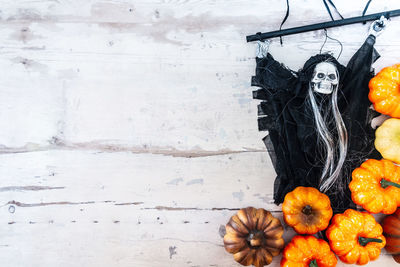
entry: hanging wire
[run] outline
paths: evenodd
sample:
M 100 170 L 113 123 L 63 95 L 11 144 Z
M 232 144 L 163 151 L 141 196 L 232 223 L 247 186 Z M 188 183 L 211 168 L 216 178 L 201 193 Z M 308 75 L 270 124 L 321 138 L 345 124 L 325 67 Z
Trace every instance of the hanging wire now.
M 368 0 L 368 1 L 362 13 L 362 16 L 365 16 L 367 10 L 369 6 L 372 1 L 373 0 Z
M 286 0 L 287 7 L 285 16 L 282 22 L 281 21 L 280 30 L 282 30 L 282 27 L 283 25 L 286 21 L 289 15 L 289 0 Z M 282 47 L 283 44 L 282 35 L 281 37 L 280 35 L 280 43 Z
M 362 13 L 363 18 L 364 17 L 372 0 L 368 0 L 368 1 Z M 364 26 L 366 23 L 367 22 L 363 22 Z
M 326 43 L 328 38 L 331 40 L 338 42 L 341 48 L 340 52 L 337 58 L 336 58 L 338 61 L 342 53 L 343 49 L 343 44 L 337 39 L 333 38 L 329 36 L 328 37 L 327 31 L 328 30 L 324 29 L 325 37 L 324 43 L 322 45 L 320 49 L 320 55 L 322 52 L 322 50 Z
M 336 12 L 341 18 L 342 19 L 344 19 L 340 12 L 337 9 L 335 5 L 332 0 L 323 0 L 323 2 L 327 10 L 330 17 L 331 17 L 332 21 L 334 21 L 334 19 L 329 6 L 328 3 L 333 7 Z M 282 30 L 282 27 L 288 18 L 289 16 L 290 11 L 289 0 L 286 0 L 286 7 L 287 5 L 286 13 L 281 23 L 279 30 Z M 281 35 L 280 37 L 280 41 L 281 47 L 283 44 L 283 40 Z M 373 0 L 368 0 L 371 1 Z
M 332 21 L 334 21 L 334 19 L 328 4 L 327 1 L 330 3 L 336 12 L 341 18 L 341 19 L 345 19 L 343 17 L 337 9 L 335 5 L 332 0 L 323 0 L 323 2 L 328 12 L 330 17 L 331 17 Z
M 341 18 L 341 19 L 345 19 L 344 18 L 338 10 L 332 0 L 323 0 L 323 2 L 327 10 L 330 17 L 331 17 L 332 21 L 334 21 L 334 19 L 329 6 L 328 3 L 333 7 L 336 12 Z M 341 48 L 339 55 L 337 59 L 339 59 L 341 55 L 343 50 L 343 46 L 341 42 L 338 40 L 329 36 L 328 37 L 327 31 L 328 30 L 324 29 L 325 35 L 325 40 L 320 50 L 320 54 L 328 38 L 332 40 L 336 41 L 340 44 Z M 289 4 L 289 0 L 286 0 L 286 3 L 287 7 L 285 16 L 282 22 L 279 29 L 282 30 L 282 27 L 288 18 L 289 16 L 290 8 Z M 362 13 L 362 16 L 365 16 L 365 14 L 372 0 L 368 0 L 368 1 Z M 282 35 L 281 37 L 280 35 L 280 41 L 281 47 L 283 44 Z M 366 22 L 362 23 L 365 24 Z

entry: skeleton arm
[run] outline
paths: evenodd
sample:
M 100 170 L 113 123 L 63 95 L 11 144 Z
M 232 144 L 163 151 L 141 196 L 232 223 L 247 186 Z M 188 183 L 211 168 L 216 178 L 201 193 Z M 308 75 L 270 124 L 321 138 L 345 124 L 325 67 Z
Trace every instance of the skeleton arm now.
M 269 51 L 269 46 L 271 42 L 270 40 L 266 40 L 264 41 L 259 41 L 257 42 L 256 53 L 256 57 L 259 58 L 263 58 L 267 57 L 268 49 Z

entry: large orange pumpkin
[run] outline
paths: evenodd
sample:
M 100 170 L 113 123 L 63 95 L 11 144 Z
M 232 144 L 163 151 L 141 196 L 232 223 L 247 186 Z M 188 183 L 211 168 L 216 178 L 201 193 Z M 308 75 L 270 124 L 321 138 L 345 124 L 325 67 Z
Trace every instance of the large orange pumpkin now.
M 345 263 L 363 265 L 378 258 L 382 249 L 386 243 L 386 239 L 382 234 L 383 230 L 380 224 L 377 223 L 371 214 L 348 209 L 342 214 L 336 214 L 333 218 L 331 224 L 326 231 L 326 235 L 329 240 L 330 247 L 335 254 L 339 256 L 340 260 Z
M 400 118 L 400 63 L 383 69 L 373 78 L 370 80 L 369 85 L 370 90 L 369 95 L 369 99 L 374 105 L 375 110 L 383 114 L 388 115 L 392 117 Z
M 385 249 L 390 253 L 391 253 L 393 257 L 397 263 L 400 263 L 400 209 L 396 209 L 398 210 L 393 214 L 386 217 L 385 218 L 382 224 L 384 232 L 384 236 L 386 237 L 386 245 Z
M 361 206 L 366 210 L 373 213 L 393 214 L 400 205 L 400 168 L 388 160 L 383 159 L 381 160 L 369 159 L 363 163 L 360 167 L 355 169 L 352 174 L 352 180 L 349 185 L 353 202 Z

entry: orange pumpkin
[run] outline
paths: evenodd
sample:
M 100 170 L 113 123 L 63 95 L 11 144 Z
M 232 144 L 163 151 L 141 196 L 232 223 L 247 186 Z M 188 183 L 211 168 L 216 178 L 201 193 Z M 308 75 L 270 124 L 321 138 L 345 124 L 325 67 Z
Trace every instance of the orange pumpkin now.
M 388 160 L 383 159 L 379 161 L 373 159 L 369 159 L 363 163 L 360 167 L 355 169 L 352 174 L 352 180 L 349 186 L 353 202 L 361 206 L 366 210 L 373 213 L 393 214 L 400 205 L 400 168 Z
M 282 209 L 284 217 L 284 220 L 288 225 L 293 227 L 298 234 L 314 234 L 327 228 L 333 213 L 330 203 L 330 200 L 328 196 L 311 187 L 297 187 L 294 191 L 287 193 L 282 204 Z
M 384 236 L 386 237 L 386 245 L 385 249 L 390 253 L 391 253 L 393 257 L 397 263 L 400 263 L 400 209 L 396 209 L 398 210 L 393 214 L 386 217 L 385 218 L 382 224 L 384 232 Z
M 346 263 L 353 264 L 363 265 L 378 258 L 382 248 L 386 245 L 386 240 L 382 233 L 382 229 L 381 225 L 377 223 L 371 214 L 348 209 L 342 214 L 337 214 L 333 217 L 332 222 L 326 232 L 327 237 L 331 248 L 335 254 L 339 256 L 340 260 Z
M 328 243 L 322 239 L 318 239 L 313 236 L 295 236 L 291 241 L 285 248 L 283 253 L 283 257 L 281 261 L 281 267 L 331 267 L 336 266 L 337 262 L 337 258 L 331 250 Z
M 369 85 L 370 90 L 369 95 L 369 100 L 373 103 L 375 110 L 383 114 L 388 115 L 392 117 L 400 118 L 400 63 L 383 69 L 373 78 L 370 80 Z
M 224 237 L 224 244 L 226 251 L 233 254 L 235 260 L 241 264 L 247 266 L 252 264 L 257 267 L 261 267 L 271 263 L 273 257 L 278 255 L 284 246 L 284 241 L 282 237 L 283 233 L 283 227 L 279 219 L 273 217 L 271 213 L 263 209 L 258 209 L 251 207 L 239 210 L 236 215 L 232 216 L 226 227 L 226 233 Z

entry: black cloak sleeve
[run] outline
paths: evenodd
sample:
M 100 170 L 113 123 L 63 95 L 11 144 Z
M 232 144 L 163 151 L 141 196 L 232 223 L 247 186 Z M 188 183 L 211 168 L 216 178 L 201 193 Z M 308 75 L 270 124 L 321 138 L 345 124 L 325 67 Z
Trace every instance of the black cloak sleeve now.
M 373 46 L 374 46 L 376 38 L 372 35 L 370 35 L 356 53 L 352 57 L 347 66 L 344 74 L 342 86 L 343 99 L 339 99 L 340 108 L 349 136 L 349 154 L 355 156 L 361 152 L 368 153 L 368 150 L 373 150 L 374 145 L 370 142 L 374 140 L 374 132 L 370 124 L 375 113 L 370 109 L 371 104 L 368 98 L 369 89 L 368 85 L 369 81 L 374 75 L 372 65 L 380 56 Z M 364 155 L 363 161 L 369 155 Z
M 296 109 L 303 104 L 304 98 L 298 96 L 296 89 L 298 82 L 297 73 L 287 68 L 277 61 L 268 53 L 266 58 L 256 58 L 256 75 L 252 77 L 252 86 L 257 86 L 261 88 L 253 93 L 253 98 L 262 100 L 258 107 L 258 125 L 260 131 L 268 131 L 268 135 L 263 140 L 268 150 L 277 175 L 274 185 L 274 198 L 277 205 L 283 201 L 283 197 L 297 185 L 307 185 L 306 180 L 305 160 L 299 140 L 296 136 L 299 132 L 299 128 L 305 128 L 305 124 L 299 125 L 296 121 L 304 115 Z M 301 130 L 303 133 L 307 130 Z
M 274 59 L 271 54 L 268 53 L 266 58 L 256 58 L 256 75 L 252 77 L 252 86 L 257 86 L 261 88 L 257 91 L 253 91 L 253 98 L 263 100 L 258 107 L 258 113 L 259 117 L 258 122 L 260 132 L 270 129 L 277 116 L 281 113 L 284 108 L 284 102 L 292 96 L 294 92 L 294 87 L 296 79 L 295 73 Z

